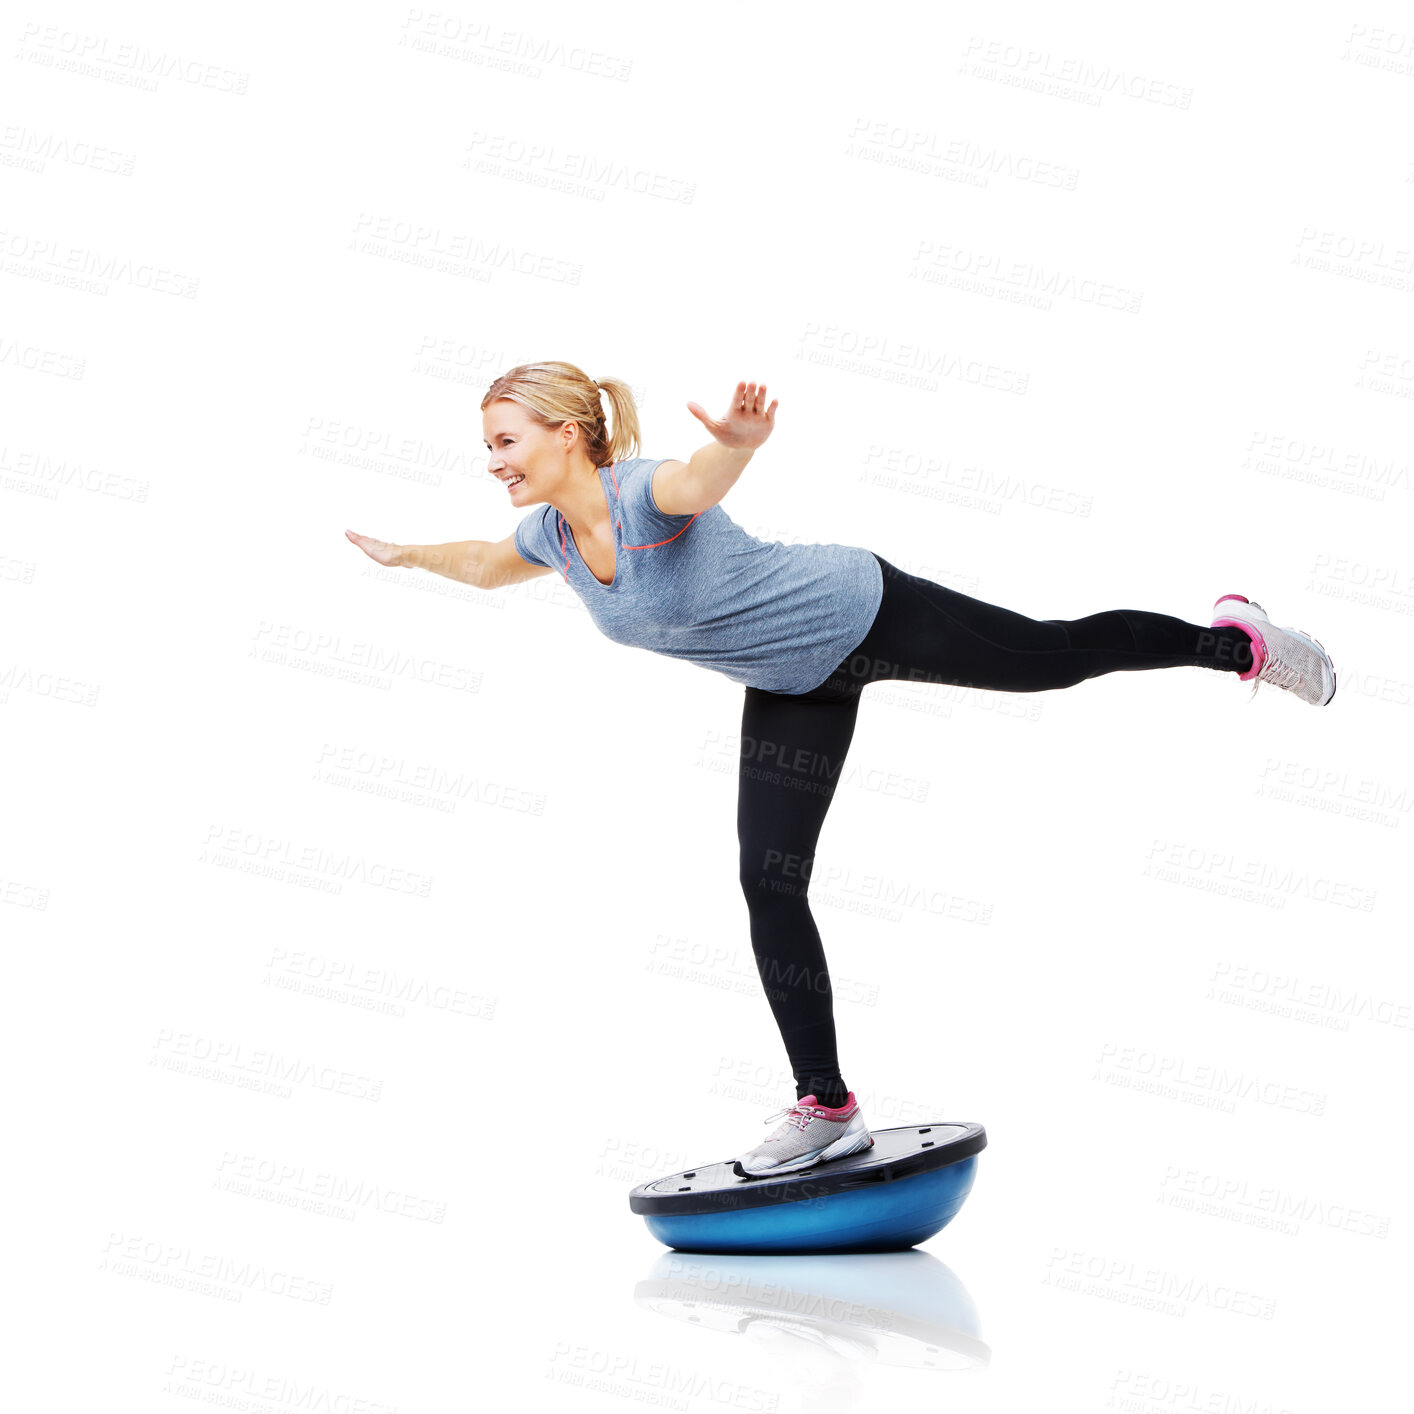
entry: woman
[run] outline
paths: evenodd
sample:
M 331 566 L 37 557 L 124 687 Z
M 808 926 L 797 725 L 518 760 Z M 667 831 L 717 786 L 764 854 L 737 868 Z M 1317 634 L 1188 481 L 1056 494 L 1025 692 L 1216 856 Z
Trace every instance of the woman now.
M 763 543 L 736 526 L 719 504 L 773 428 L 776 401 L 765 407 L 765 385 L 740 382 L 722 419 L 686 404 L 714 439 L 687 462 L 636 458 L 639 422 L 629 387 L 618 379 L 592 380 L 573 364 L 549 362 L 518 366 L 492 383 L 481 404 L 489 467 L 516 508 L 534 507 L 503 541 L 403 547 L 345 532 L 379 564 L 421 567 L 486 589 L 560 572 L 607 637 L 711 668 L 744 685 L 737 823 L 741 874 L 756 962 L 796 1080 L 797 1096 L 778 1129 L 735 1161 L 742 1177 L 793 1172 L 873 1145 L 862 1113 L 839 1071 L 828 968 L 806 895 L 816 843 L 846 757 L 863 688 L 880 680 L 924 681 L 1006 692 L 1045 692 L 1115 671 L 1196 665 L 1275 685 L 1316 706 L 1328 703 L 1336 690 L 1333 663 L 1318 642 L 1299 631 L 1275 627 L 1259 606 L 1238 595 L 1222 595 L 1206 628 L 1148 610 L 1111 610 L 1068 621 L 1037 621 L 907 573 L 867 549 L 843 545 Z M 610 435 L 600 394 L 613 410 Z

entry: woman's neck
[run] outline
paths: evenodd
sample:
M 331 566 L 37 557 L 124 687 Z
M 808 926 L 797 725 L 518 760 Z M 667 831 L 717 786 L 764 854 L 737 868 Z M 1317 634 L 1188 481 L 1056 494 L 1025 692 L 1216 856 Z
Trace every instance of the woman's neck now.
M 569 474 L 557 498 L 552 503 L 568 523 L 578 544 L 612 539 L 611 512 L 598 468 L 591 467 L 588 471 L 582 469 Z

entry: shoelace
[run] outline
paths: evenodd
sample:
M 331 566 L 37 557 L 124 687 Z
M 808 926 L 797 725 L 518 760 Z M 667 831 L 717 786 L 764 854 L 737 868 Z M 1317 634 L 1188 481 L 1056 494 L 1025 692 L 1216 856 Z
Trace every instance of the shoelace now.
M 816 1117 L 817 1112 L 813 1109 L 796 1104 L 788 1107 L 768 1117 L 763 1123 L 768 1124 L 775 1120 L 784 1116 L 787 1122 L 795 1123 L 796 1127 L 803 1130 L 812 1118 Z
M 1269 654 L 1266 658 L 1256 680 L 1269 682 L 1279 687 L 1293 688 L 1301 682 L 1300 673 L 1291 665 L 1277 659 Z
M 1301 674 L 1294 666 L 1277 658 L 1268 650 L 1258 676 L 1254 679 L 1251 697 L 1255 697 L 1259 683 L 1268 682 L 1280 688 L 1295 689 L 1302 681 Z M 1304 629 L 1296 631 L 1305 634 Z M 1319 641 L 1312 638 L 1319 646 Z
M 1249 702 L 1255 697 L 1259 685 L 1265 681 L 1281 688 L 1294 688 L 1300 681 L 1299 673 L 1288 664 L 1279 661 L 1268 651 L 1258 675 L 1253 681 Z

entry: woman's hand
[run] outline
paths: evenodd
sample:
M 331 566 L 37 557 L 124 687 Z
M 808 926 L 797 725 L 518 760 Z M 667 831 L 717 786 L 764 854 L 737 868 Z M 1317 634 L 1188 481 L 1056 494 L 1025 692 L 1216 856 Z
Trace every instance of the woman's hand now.
M 689 401 L 686 406 L 706 427 L 716 441 L 726 447 L 742 450 L 752 450 L 764 443 L 774 426 L 774 414 L 779 400 L 772 401 L 769 407 L 764 409 L 766 386 L 743 381 L 738 384 L 727 411 L 721 419 L 714 419 L 698 404 Z
M 374 560 L 385 566 L 399 566 L 403 547 L 361 535 L 346 529 L 345 533 L 348 538 Z

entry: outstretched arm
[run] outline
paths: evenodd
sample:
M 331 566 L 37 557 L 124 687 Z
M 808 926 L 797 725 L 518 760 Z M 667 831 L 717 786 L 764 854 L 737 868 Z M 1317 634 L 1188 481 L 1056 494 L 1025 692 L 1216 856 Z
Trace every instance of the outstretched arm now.
M 481 589 L 495 589 L 550 572 L 548 567 L 523 560 L 514 546 L 514 534 L 499 542 L 476 541 L 454 542 L 437 545 L 397 545 L 384 542 L 346 530 L 345 535 L 374 560 L 386 566 L 424 569 Z
M 717 504 L 734 485 L 754 453 L 772 432 L 778 399 L 765 407 L 766 385 L 739 381 L 726 413 L 719 419 L 712 418 L 700 405 L 690 401 L 686 407 L 710 430 L 714 440 L 694 454 L 688 462 L 667 461 L 656 467 L 652 484 L 653 500 L 665 514 L 698 514 Z

